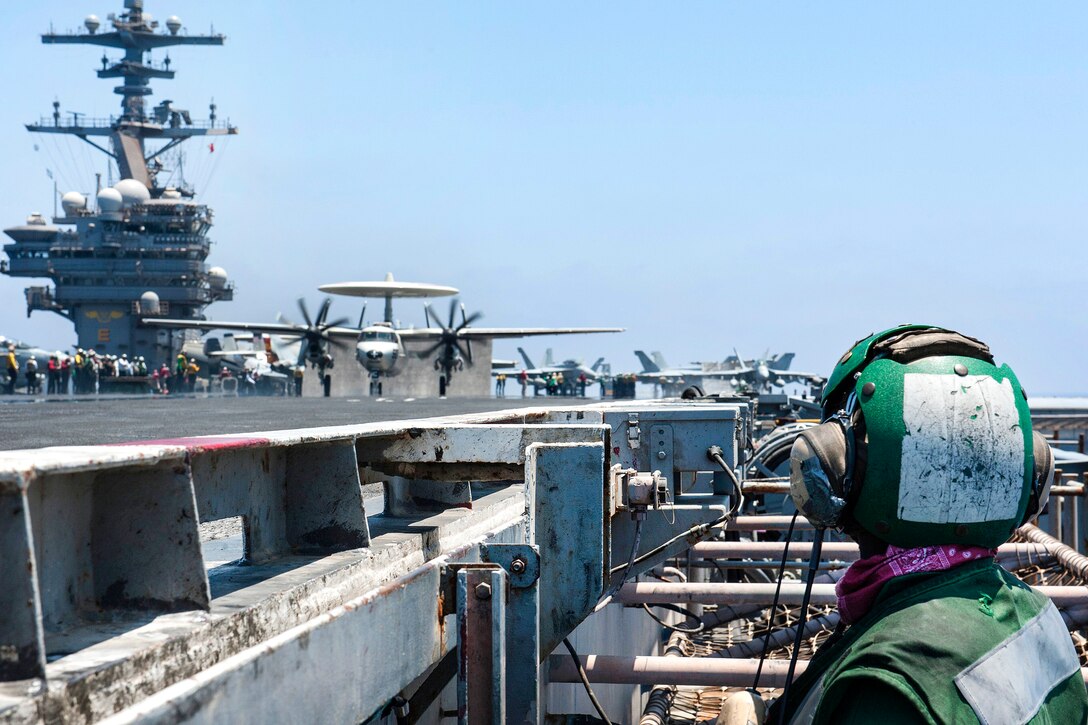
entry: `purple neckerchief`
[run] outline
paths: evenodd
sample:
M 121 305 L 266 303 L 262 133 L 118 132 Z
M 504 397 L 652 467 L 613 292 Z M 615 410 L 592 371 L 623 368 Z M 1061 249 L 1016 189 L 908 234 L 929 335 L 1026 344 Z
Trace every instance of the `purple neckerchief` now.
M 836 584 L 839 615 L 846 624 L 852 624 L 867 614 L 885 584 L 896 577 L 911 573 L 944 571 L 969 562 L 994 556 L 997 551 L 983 547 L 948 544 L 907 549 L 889 545 L 885 553 L 855 561 Z

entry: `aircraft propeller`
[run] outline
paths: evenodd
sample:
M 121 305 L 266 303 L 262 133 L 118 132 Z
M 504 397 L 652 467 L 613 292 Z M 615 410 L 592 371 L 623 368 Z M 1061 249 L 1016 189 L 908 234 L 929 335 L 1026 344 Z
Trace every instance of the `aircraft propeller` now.
M 348 318 L 339 318 L 330 322 L 327 319 L 332 300 L 327 297 L 323 300 L 315 320 L 310 314 L 304 299 L 300 297 L 298 301 L 299 309 L 305 322 L 306 328 L 295 335 L 286 336 L 302 340 L 297 364 L 302 365 L 308 358 L 314 361 L 319 361 L 330 345 L 344 350 L 349 347 L 346 343 L 329 335 L 327 331 L 331 328 L 341 326 L 348 322 Z
M 443 325 L 438 316 L 431 308 L 429 304 L 425 304 L 425 312 L 428 323 L 442 329 L 440 339 L 418 355 L 423 358 L 429 357 L 437 351 L 442 350 L 435 363 L 436 368 L 442 369 L 448 382 L 453 372 L 458 367 L 460 358 L 465 360 L 469 365 L 473 364 L 471 341 L 461 338 L 460 334 L 466 327 L 483 317 L 482 313 L 478 312 L 468 315 L 464 306 L 456 298 L 450 301 L 448 323 Z M 458 325 L 456 317 L 459 308 L 461 313 L 461 321 Z

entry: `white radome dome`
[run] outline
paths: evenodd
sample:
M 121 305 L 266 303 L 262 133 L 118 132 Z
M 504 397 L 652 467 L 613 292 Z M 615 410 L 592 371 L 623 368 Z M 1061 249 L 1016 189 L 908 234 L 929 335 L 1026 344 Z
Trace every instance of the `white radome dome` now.
M 89 33 L 94 34 L 100 26 L 99 18 L 95 15 L 91 14 L 86 17 L 84 22 L 85 26 Z
M 97 197 L 98 206 L 101 211 L 107 213 L 120 211 L 124 203 L 122 195 L 116 188 L 111 187 L 107 187 L 98 192 Z
M 113 188 L 117 190 L 122 198 L 125 207 L 144 203 L 150 199 L 150 193 L 147 187 L 142 183 L 133 179 L 123 179 L 115 184 Z
M 224 288 L 227 284 L 228 278 L 227 272 L 224 268 L 216 266 L 209 268 L 207 272 L 209 283 L 213 288 L 220 289 Z
M 156 292 L 148 290 L 141 294 L 139 303 L 141 314 L 159 314 L 160 306 L 160 299 Z
M 79 210 L 86 208 L 87 200 L 84 195 L 76 191 L 69 191 L 62 196 L 61 203 L 66 215 L 70 215 Z
M 182 23 L 179 17 L 175 15 L 171 15 L 166 21 L 166 26 L 171 34 L 176 35 L 182 27 Z
M 182 198 L 181 193 L 174 187 L 168 187 L 162 192 L 161 198 L 164 199 L 177 200 Z

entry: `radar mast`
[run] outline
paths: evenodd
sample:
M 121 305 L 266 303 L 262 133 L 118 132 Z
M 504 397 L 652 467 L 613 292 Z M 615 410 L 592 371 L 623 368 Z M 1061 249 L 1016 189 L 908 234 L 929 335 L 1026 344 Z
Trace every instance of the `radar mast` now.
M 156 174 L 162 168 L 156 158 L 191 137 L 229 135 L 238 133 L 236 126 L 217 120 L 215 103 L 211 103 L 208 120 L 194 120 L 187 109 L 174 108 L 172 100 L 163 100 L 148 111 L 146 97 L 152 94 L 151 79 L 173 79 L 175 74 L 169 56 L 157 65 L 145 58 L 152 50 L 183 45 L 223 45 L 226 37 L 222 34 L 192 35 L 183 32 L 181 20 L 175 15 L 166 20 L 166 32 L 157 32 L 160 23 L 143 11 L 143 0 L 124 0 L 125 13 L 107 16 L 108 29 L 102 31 L 102 24 L 96 16 L 90 15 L 83 21 L 86 32 L 42 34 L 44 44 L 74 44 L 93 45 L 123 50 L 123 57 L 112 61 L 104 55 L 97 76 L 104 79 L 119 78 L 123 83 L 113 89 L 121 98 L 121 115 L 104 119 L 84 118 L 74 113 L 68 121 L 62 120 L 59 102 L 54 102 L 53 116 L 25 126 L 33 132 L 75 135 L 116 161 L 121 179 L 134 179 L 144 184 L 157 197 Z M 149 154 L 144 143 L 149 140 L 161 140 L 166 144 Z M 111 146 L 106 147 L 96 139 L 108 137 Z

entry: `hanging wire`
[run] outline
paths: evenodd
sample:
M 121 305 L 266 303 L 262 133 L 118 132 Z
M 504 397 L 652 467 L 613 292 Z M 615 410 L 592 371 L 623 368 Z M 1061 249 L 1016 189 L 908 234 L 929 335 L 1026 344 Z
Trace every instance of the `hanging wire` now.
M 617 582 L 602 599 L 598 604 L 594 611 L 598 611 L 608 604 L 614 595 L 626 580 L 632 567 L 637 561 L 636 557 L 640 543 L 642 526 L 643 519 L 636 519 L 633 541 L 629 557 L 626 565 L 612 569 L 609 573 L 613 574 L 618 570 L 622 569 L 623 573 Z
M 825 529 L 820 528 L 815 533 L 803 598 L 801 604 L 794 645 L 779 707 L 779 725 L 784 725 L 789 690 L 792 683 L 803 637 L 806 619 L 812 591 L 822 552 L 822 546 Z
M 777 612 L 784 572 L 788 556 L 789 549 L 799 512 L 795 512 L 792 517 L 786 533 L 782 557 L 778 570 L 776 586 L 768 619 L 767 635 L 771 632 L 774 618 Z M 764 644 L 757 667 L 752 687 L 753 691 L 758 688 L 762 671 L 768 652 L 770 637 L 764 637 Z
M 643 602 L 642 607 L 647 614 L 659 625 L 671 631 L 678 632 L 684 634 L 699 634 L 706 630 L 706 624 L 696 615 L 691 611 L 685 608 L 669 603 L 655 603 L 654 606 L 681 614 L 688 618 L 697 622 L 697 626 L 690 628 L 670 624 L 657 616 L 652 610 L 650 604 Z
M 600 702 L 596 696 L 589 681 L 588 676 L 575 649 L 568 638 L 564 638 L 563 643 L 573 660 L 581 681 L 588 696 L 593 706 L 602 720 L 610 725 L 612 721 L 608 716 Z

